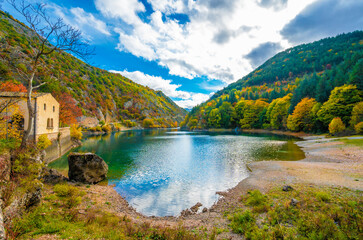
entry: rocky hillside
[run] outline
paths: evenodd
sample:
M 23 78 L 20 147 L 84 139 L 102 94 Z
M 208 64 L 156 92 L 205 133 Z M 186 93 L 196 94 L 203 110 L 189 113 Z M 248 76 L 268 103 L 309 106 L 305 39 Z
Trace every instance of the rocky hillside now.
M 38 70 L 38 75 L 36 76 L 35 83 L 46 81 L 49 82 L 37 91 L 44 92 L 51 92 L 61 104 L 73 103 L 79 112 L 76 117 L 80 120 L 90 117 L 99 120 L 122 122 L 129 120 L 140 124 L 145 118 L 151 119 L 155 122 L 155 126 L 173 126 L 185 118 L 186 111 L 178 106 L 169 98 L 160 91 L 155 91 L 149 88 L 135 83 L 131 80 L 119 75 L 92 66 L 78 59 L 67 53 L 54 53 L 42 59 L 42 65 Z M 31 30 L 23 24 L 8 14 L 0 11 L 0 83 L 8 82 L 25 83 L 18 73 L 18 68 L 26 72 L 29 68 L 29 57 L 34 45 Z

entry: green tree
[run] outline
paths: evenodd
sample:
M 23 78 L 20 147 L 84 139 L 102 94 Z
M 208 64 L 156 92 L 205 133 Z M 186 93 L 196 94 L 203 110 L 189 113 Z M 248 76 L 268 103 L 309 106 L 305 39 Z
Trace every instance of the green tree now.
M 349 83 L 353 85 L 356 85 L 359 90 L 363 91 L 363 59 L 362 59 L 358 61 L 354 67 L 350 75 L 349 76 Z
M 221 126 L 220 123 L 221 119 L 221 115 L 218 109 L 218 108 L 211 110 L 210 114 L 209 112 L 208 122 L 208 126 L 214 128 L 212 127 L 216 128 L 219 128 Z
M 362 92 L 358 90 L 356 86 L 350 85 L 342 85 L 344 86 L 334 88 L 332 91 L 328 101 L 323 104 L 323 105 L 317 114 L 320 121 L 326 126 L 331 122 L 334 117 L 340 117 L 345 124 L 348 124 L 351 117 L 352 109 L 356 103 L 362 100 L 361 96 Z
M 231 103 L 229 102 L 223 102 L 223 104 L 218 108 L 220 113 L 221 117 L 220 123 L 221 127 L 225 128 L 229 128 L 231 125 L 231 117 L 233 112 L 233 108 Z
M 245 105 L 245 109 L 243 113 L 243 117 L 240 121 L 240 125 L 242 129 L 257 128 L 261 128 L 260 120 L 262 112 L 266 111 L 268 105 L 269 104 L 261 100 L 257 100 L 255 101 L 251 100 L 247 100 Z
M 317 102 L 312 98 L 304 98 L 297 104 L 294 110 L 293 114 L 289 115 L 287 121 L 287 128 L 291 130 L 296 132 L 299 131 L 303 131 L 308 132 L 312 130 L 314 125 L 314 114 L 312 110 L 314 106 L 315 106 Z

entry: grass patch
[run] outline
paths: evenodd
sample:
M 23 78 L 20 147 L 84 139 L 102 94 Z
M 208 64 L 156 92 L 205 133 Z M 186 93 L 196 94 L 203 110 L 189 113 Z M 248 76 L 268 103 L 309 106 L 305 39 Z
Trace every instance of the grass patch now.
M 272 190 L 265 195 L 256 190 L 249 193 L 248 196 L 242 198 L 243 207 L 235 210 L 233 214 L 229 214 L 230 226 L 233 232 L 241 234 L 247 239 L 353 239 L 361 239 L 363 232 L 363 222 L 362 213 L 363 207 L 362 196 L 362 192 L 339 188 L 327 188 L 309 187 L 297 184 L 292 192 L 284 192 L 281 188 Z M 268 206 L 266 211 L 256 211 L 256 206 Z M 299 204 L 291 204 L 292 198 Z
M 358 139 L 350 139 L 344 138 L 340 140 L 346 144 L 353 145 L 361 147 L 363 147 L 363 141 L 363 136 L 361 136 L 362 138 Z
M 156 239 L 160 240 L 175 239 L 201 239 L 206 237 L 205 232 L 201 233 L 198 231 L 193 232 L 187 230 L 181 226 L 173 228 L 167 227 L 152 227 L 147 223 L 134 222 L 133 220 L 127 217 L 120 217 L 95 206 L 83 208 L 81 202 L 89 201 L 82 191 L 78 188 L 67 183 L 63 183 L 53 186 L 46 185 L 45 187 L 50 194 L 43 198 L 42 203 L 20 218 L 15 219 L 11 228 L 12 234 L 9 239 L 34 239 L 46 234 L 56 235 L 62 239 Z

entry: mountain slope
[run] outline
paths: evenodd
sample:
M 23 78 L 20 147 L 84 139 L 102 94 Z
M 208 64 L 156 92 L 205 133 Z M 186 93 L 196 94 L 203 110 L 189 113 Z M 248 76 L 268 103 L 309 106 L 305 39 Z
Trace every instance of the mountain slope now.
M 275 99 L 281 98 L 291 94 L 288 103 L 288 113 L 291 114 L 299 102 L 305 97 L 315 98 L 321 104 L 327 101 L 332 90 L 336 87 L 346 84 L 352 84 L 357 86 L 359 90 L 362 90 L 362 83 L 359 76 L 353 77 L 353 72 L 359 73 L 363 65 L 363 31 L 357 31 L 351 33 L 338 35 L 337 37 L 323 39 L 312 43 L 300 45 L 286 50 L 275 55 L 259 67 L 241 79 L 214 94 L 209 100 L 194 108 L 188 115 L 183 124 L 195 128 L 206 128 L 214 126 L 210 120 L 210 115 L 213 109 L 218 109 L 224 111 L 230 111 L 229 120 L 223 119 L 221 115 L 221 121 L 225 123 L 218 127 L 241 127 L 240 120 L 236 115 L 236 106 L 241 99 L 254 101 L 259 100 L 270 104 Z M 215 117 L 216 111 L 214 111 L 211 116 Z M 261 120 L 261 126 L 265 120 Z
M 155 91 L 149 88 L 135 83 L 121 75 L 112 73 L 92 66 L 78 59 L 67 53 L 55 53 L 42 59 L 42 65 L 38 70 L 38 75 L 36 76 L 35 83 L 48 81 L 48 83 L 40 88 L 39 91 L 50 92 L 60 101 L 65 93 L 73 99 L 82 112 L 83 116 L 97 117 L 100 121 L 105 115 L 113 121 L 133 120 L 140 123 L 143 119 L 147 118 L 154 119 L 158 126 L 175 126 L 175 122 L 180 122 L 186 114 L 186 111 L 178 106 L 169 98 L 160 91 Z M 29 56 L 34 46 L 31 30 L 8 14 L 0 11 L 0 81 L 13 81 L 24 82 L 18 73 L 17 68 L 27 71 L 29 68 Z

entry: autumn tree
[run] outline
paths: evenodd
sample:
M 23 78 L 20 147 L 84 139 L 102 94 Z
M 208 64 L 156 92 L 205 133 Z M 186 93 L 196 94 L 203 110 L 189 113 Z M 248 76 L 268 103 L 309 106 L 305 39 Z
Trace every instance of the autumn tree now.
M 359 91 L 356 86 L 350 85 L 342 85 L 344 86 L 334 88 L 331 93 L 327 102 L 325 102 L 317 114 L 319 119 L 327 126 L 331 122 L 334 117 L 340 117 L 342 121 L 346 124 L 348 124 L 350 120 L 353 107 L 358 102 L 362 101 L 362 91 Z
M 7 81 L 0 84 L 0 92 L 26 92 L 26 89 L 24 85 L 20 83 L 21 84 L 16 83 L 12 81 Z M 1 113 L 6 109 L 14 105 L 20 101 L 20 99 L 16 97 L 10 97 L 6 99 L 1 99 L 0 104 L 0 113 Z
M 261 115 L 268 106 L 269 104 L 261 100 L 255 100 L 257 101 L 250 100 L 246 100 L 244 108 L 243 117 L 239 122 L 242 129 L 259 128 L 261 127 L 261 123 L 259 121 L 261 117 Z
M 187 126 L 188 128 L 192 130 L 196 128 L 198 124 L 198 119 L 192 118 L 190 119 L 189 120 Z
M 39 82 L 39 79 L 37 78 L 38 70 L 42 66 L 46 68 L 46 66 L 43 61 L 43 57 L 51 54 L 55 52 L 61 52 L 65 51 L 84 59 L 92 53 L 92 51 L 87 43 L 83 39 L 80 31 L 64 23 L 63 19 L 59 18 L 54 21 L 46 12 L 45 4 L 29 4 L 24 1 L 8 0 L 11 6 L 22 16 L 23 16 L 27 25 L 31 31 L 33 41 L 31 44 L 32 51 L 28 54 L 29 60 L 27 68 L 16 68 L 19 74 L 27 84 L 27 105 L 29 118 L 27 130 L 25 130 L 22 141 L 21 147 L 25 147 L 30 134 L 32 131 L 34 120 L 34 108 L 31 100 L 33 91 L 46 83 L 47 82 Z M 33 84 L 36 79 L 38 81 L 38 85 L 34 86 Z
M 271 104 L 270 104 L 266 113 L 267 119 L 270 123 L 270 127 L 274 129 L 286 129 L 287 122 L 288 112 L 290 105 L 292 94 L 289 94 L 284 97 L 275 99 Z
M 154 121 L 152 119 L 148 119 L 146 117 L 143 121 L 143 127 L 146 128 L 153 128 L 155 125 Z
M 82 116 L 82 110 L 76 105 L 76 101 L 74 99 L 69 93 L 64 92 L 62 93 L 58 93 L 54 94 L 56 98 L 60 105 L 60 111 L 59 120 L 61 124 L 66 125 L 71 125 L 77 123 L 77 119 L 75 118 Z
M 329 133 L 333 135 L 334 135 L 341 132 L 345 130 L 345 126 L 343 122 L 340 117 L 335 117 L 335 119 L 334 117 L 329 125 Z
M 208 126 L 210 127 L 219 128 L 221 126 L 220 123 L 221 119 L 221 115 L 218 108 L 211 110 L 210 114 L 209 112 L 208 121 Z
M 354 127 L 357 124 L 361 122 L 363 122 L 363 101 L 360 102 L 354 105 L 351 116 L 350 125 Z
M 291 130 L 296 132 L 300 131 L 309 132 L 313 129 L 314 123 L 314 112 L 312 111 L 313 107 L 318 103 L 312 98 L 303 98 L 296 106 L 292 114 L 288 116 L 287 123 L 287 128 Z

